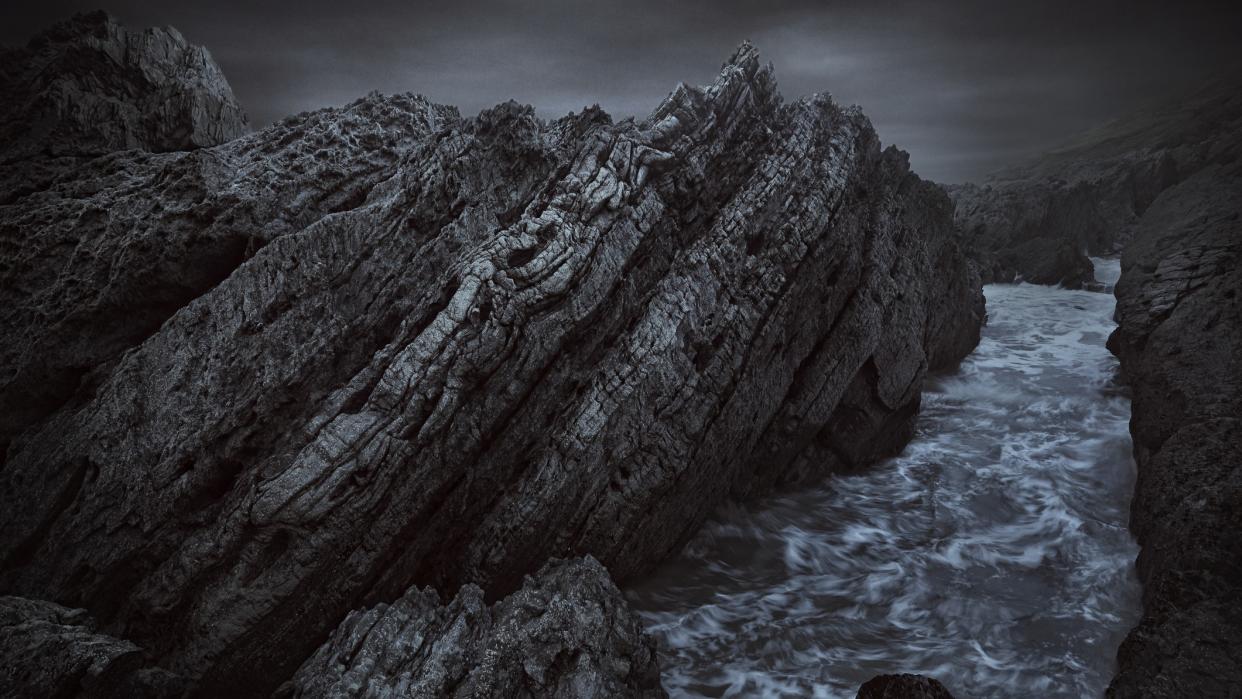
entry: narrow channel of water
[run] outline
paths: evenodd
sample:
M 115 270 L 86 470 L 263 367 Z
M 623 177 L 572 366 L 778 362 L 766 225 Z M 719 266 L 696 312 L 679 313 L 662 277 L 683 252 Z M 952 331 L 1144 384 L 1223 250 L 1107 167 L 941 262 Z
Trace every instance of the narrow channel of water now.
M 861 683 L 878 673 L 911 672 L 939 677 L 957 697 L 1088 697 L 1101 695 L 1114 670 L 1116 648 L 1140 613 L 1140 590 L 1132 569 L 1137 549 L 1126 527 L 1134 474 L 1128 426 L 1130 404 L 1117 382 L 1117 361 L 1104 347 L 1113 323 L 1114 298 L 1106 294 L 1020 284 L 985 286 L 989 319 L 979 347 L 954 374 L 929 381 L 915 438 L 901 455 L 861 475 L 834 477 L 818 486 L 723 511 L 675 558 L 628 594 L 659 643 L 665 688 L 675 697 L 770 696 L 852 697 Z M 1119 274 L 1118 261 L 1096 259 L 1097 278 L 1111 284 Z

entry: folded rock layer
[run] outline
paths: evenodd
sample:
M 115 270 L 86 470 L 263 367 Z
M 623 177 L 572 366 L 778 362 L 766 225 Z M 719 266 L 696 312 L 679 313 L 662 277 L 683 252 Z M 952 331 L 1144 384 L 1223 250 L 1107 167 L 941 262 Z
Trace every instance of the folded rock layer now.
M 975 346 L 984 312 L 977 277 L 956 243 L 948 197 L 910 172 L 904 153 L 882 148 L 866 117 L 821 95 L 784 105 L 771 72 L 747 43 L 705 89 L 680 85 L 646 121 L 614 123 L 597 108 L 547 123 L 512 102 L 468 118 L 414 96 L 370 96 L 350 105 L 302 115 L 219 146 L 176 153 L 116 152 L 93 160 L 0 208 L 6 254 L 0 302 L 4 463 L 0 473 L 0 590 L 86 608 L 109 634 L 137 643 L 158 666 L 215 693 L 267 694 L 289 678 L 352 610 L 403 598 L 413 584 L 452 593 L 467 582 L 499 600 L 552 557 L 592 554 L 620 581 L 639 574 L 679 547 L 720 503 L 831 470 L 858 468 L 899 449 L 909 439 L 926 371 L 952 365 Z

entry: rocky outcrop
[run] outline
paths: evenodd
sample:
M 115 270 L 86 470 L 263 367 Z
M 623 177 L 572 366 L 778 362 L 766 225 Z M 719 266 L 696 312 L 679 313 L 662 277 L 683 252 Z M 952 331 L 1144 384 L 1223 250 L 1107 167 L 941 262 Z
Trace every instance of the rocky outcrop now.
M 158 668 L 147 667 L 140 648 L 132 643 L 99 633 L 86 611 L 66 608 L 49 602 L 12 597 L 0 597 L 0 672 L 0 696 L 32 698 L 39 697 L 182 697 L 189 687 L 184 680 Z
M 191 45 L 173 28 L 159 28 L 130 33 L 102 11 L 77 16 L 46 31 L 21 48 L 0 48 L 0 204 L 12 202 L 19 196 L 46 186 L 56 176 L 88 159 L 116 151 L 134 149 L 158 152 L 190 149 L 220 144 L 242 135 L 248 126 L 225 78 L 206 49 Z
M 549 697 L 580 699 L 623 697 L 663 697 L 654 643 L 644 632 L 637 615 L 631 612 L 604 567 L 590 557 L 568 561 L 551 560 L 516 592 L 490 608 L 483 602 L 483 591 L 475 585 L 464 585 L 449 605 L 441 605 L 435 590 L 410 588 L 398 601 L 350 614 L 325 644 L 301 666 L 292 682 L 292 693 L 300 697 L 468 697 L 472 698 Z
M 857 699 L 952 699 L 952 695 L 937 680 L 920 675 L 908 674 L 882 675 L 875 677 L 863 684 L 857 695 Z
M 1026 164 L 994 174 L 982 185 L 966 184 L 947 187 L 956 204 L 956 218 L 985 282 L 1021 280 L 1078 287 L 1094 282 L 1093 267 L 1086 255 L 1117 254 L 1140 228 L 1147 213 L 1161 193 L 1206 168 L 1235 160 L 1242 154 L 1242 79 L 1216 81 L 1194 94 L 1089 132 L 1069 145 Z
M 1003 185 L 991 184 L 981 187 L 973 184 L 951 185 L 947 187 L 956 204 L 956 217 L 985 283 L 1019 281 L 1079 288 L 1094 282 L 1094 268 L 1076 231 L 1084 221 L 1093 221 L 1094 195 L 1088 187 L 1065 188 L 1048 182 L 1036 181 Z
M 14 205 L 0 207 L 0 365 L 0 446 L 90 388 L 125 351 L 138 346 L 176 312 L 215 287 L 272 240 L 292 235 L 331 215 L 359 207 L 379 183 L 392 178 L 400 162 L 426 149 L 429 135 L 460 119 L 458 111 L 409 96 L 384 98 L 374 94 L 345 107 L 299 116 L 221 147 L 174 154 L 120 153 L 94 159 L 49 189 L 29 194 Z
M 1242 469 L 1242 301 L 1242 161 L 1206 169 L 1160 195 L 1144 217 L 1136 237 L 1122 257 L 1122 276 L 1116 288 L 1118 328 L 1109 340 L 1133 392 L 1132 432 L 1138 475 L 1131 512 L 1131 528 L 1142 547 L 1136 564 L 1144 589 L 1144 616 L 1119 650 L 1119 671 L 1108 692 L 1114 697 L 1236 696 L 1242 685 L 1242 610 L 1237 601 L 1242 598 Z
M 507 103 L 471 119 L 412 96 L 381 97 L 298 117 L 221 146 L 176 153 L 125 152 L 104 156 L 0 209 L 6 249 L 1 305 L 5 458 L 0 474 L 0 589 L 88 609 L 105 632 L 141 644 L 161 668 L 196 681 L 205 693 L 260 694 L 276 689 L 323 643 L 347 642 L 357 628 L 332 632 L 351 610 L 401 599 L 384 610 L 415 608 L 423 585 L 464 596 L 439 615 L 480 607 L 473 585 L 500 600 L 552 557 L 592 554 L 620 581 L 633 577 L 681 546 L 719 503 L 831 470 L 861 467 L 902 447 L 911 432 L 925 373 L 955 363 L 976 344 L 983 310 L 978 282 L 956 242 L 948 197 L 910 172 L 904 153 L 882 147 L 865 117 L 820 95 L 784 105 L 752 46 L 743 45 L 706 89 L 681 86 L 645 121 L 614 123 L 597 108 L 544 123 L 529 108 Z M 492 647 L 484 624 L 461 653 Z M 597 681 L 626 676 L 600 659 Z

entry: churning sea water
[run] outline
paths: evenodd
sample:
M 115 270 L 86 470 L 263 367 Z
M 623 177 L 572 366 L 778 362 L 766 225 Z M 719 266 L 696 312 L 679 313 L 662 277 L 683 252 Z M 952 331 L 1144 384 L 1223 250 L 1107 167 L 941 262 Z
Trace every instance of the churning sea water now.
M 1128 431 L 1129 399 L 1118 384 L 1117 361 L 1104 347 L 1113 326 L 1113 295 L 1022 284 L 985 286 L 989 319 L 978 348 L 954 374 L 929 380 L 915 437 L 902 454 L 859 475 L 834 476 L 820 485 L 720 512 L 681 553 L 628 593 L 659 645 L 665 687 L 674 697 L 772 696 L 853 697 L 859 685 L 879 673 L 914 672 L 939 678 L 957 697 L 1089 697 L 1101 695 L 1114 672 L 1116 648 L 1140 615 L 1140 590 L 1132 568 L 1138 550 L 1125 525 L 1135 474 Z M 1096 259 L 1097 277 L 1110 285 L 1119 276 L 1118 261 Z

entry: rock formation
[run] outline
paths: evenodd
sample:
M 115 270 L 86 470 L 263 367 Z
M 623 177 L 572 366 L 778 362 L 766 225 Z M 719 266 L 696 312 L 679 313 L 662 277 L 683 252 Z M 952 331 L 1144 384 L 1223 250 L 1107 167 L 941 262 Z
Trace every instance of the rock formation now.
M 663 697 L 654 645 L 602 566 L 590 557 L 571 561 L 551 561 L 520 590 L 488 609 L 481 588 L 467 583 L 449 605 L 442 607 L 435 590 L 410 588 L 397 602 L 350 614 L 327 642 L 301 666 L 290 687 L 298 697 L 467 697 L 475 699 L 543 696 L 567 699 L 610 699 L 614 697 Z
M 875 677 L 863 684 L 858 693 L 856 699 L 953 699 L 951 694 L 937 680 L 919 675 L 909 674 L 899 674 L 897 675 L 883 675 Z
M 614 123 L 597 108 L 544 123 L 527 107 L 506 103 L 470 119 L 414 96 L 379 96 L 297 117 L 221 145 L 191 151 L 110 153 L 6 198 L 0 217 L 6 249 L 0 275 L 0 447 L 0 591 L 86 609 L 105 633 L 143 647 L 146 661 L 211 693 L 270 694 L 323 645 L 294 683 L 310 692 L 358 677 L 388 683 L 389 675 L 325 661 L 346 642 L 376 653 L 386 634 L 361 630 L 368 619 L 472 619 L 470 635 L 450 658 L 524 647 L 507 630 L 550 627 L 577 613 L 608 629 L 628 629 L 623 612 L 600 621 L 592 608 L 538 610 L 544 599 L 609 608 L 612 590 L 590 569 L 595 598 L 558 597 L 558 573 L 485 612 L 480 596 L 502 599 L 553 557 L 592 554 L 620 581 L 642 572 L 679 547 L 719 503 L 834 469 L 858 468 L 899 449 L 910 436 L 926 371 L 952 365 L 975 346 L 983 313 L 978 280 L 957 244 L 948 197 L 910 172 L 904 153 L 882 148 L 866 117 L 821 95 L 784 105 L 753 47 L 743 44 L 708 88 L 678 87 L 646 121 Z M 549 647 L 580 648 L 531 675 L 546 688 L 569 682 L 644 684 L 649 671 L 629 638 L 629 670 L 595 653 L 618 651 L 564 637 Z M 438 656 L 395 657 L 381 671 L 432 667 Z M 456 669 L 463 682 L 512 681 L 483 669 Z M 428 584 L 456 601 L 432 608 Z
M 45 188 L 54 178 L 86 160 L 117 151 L 135 149 L 156 152 L 183 150 L 220 144 L 242 135 L 247 129 L 245 117 L 222 73 L 206 49 L 189 44 L 175 29 L 149 29 L 140 33 L 127 31 L 104 12 L 93 12 L 58 24 L 20 48 L 0 48 L 0 204 L 10 203 L 22 195 Z
M 8 697 L 149 697 L 180 697 L 188 687 L 184 680 L 158 668 L 146 667 L 141 649 L 132 643 L 99 633 L 93 620 L 82 610 L 72 610 L 49 602 L 12 597 L 0 597 L 0 695 Z
M 1114 697 L 1236 696 L 1242 684 L 1242 557 L 1242 356 L 1242 160 L 1230 159 L 1209 167 L 1162 193 L 1146 212 L 1122 259 L 1122 276 L 1116 288 L 1118 327 L 1109 342 L 1133 391 L 1132 432 L 1138 477 L 1131 513 L 1131 528 L 1142 547 L 1136 566 L 1144 587 L 1144 615 L 1119 650 L 1119 671 L 1108 693 Z
M 970 184 L 947 187 L 956 203 L 956 216 L 985 281 L 1012 281 L 1017 275 L 1029 282 L 1079 287 L 1094 282 L 1093 268 L 1086 255 L 1117 254 L 1139 229 L 1150 207 L 1165 190 L 1222 160 L 1237 156 L 1234 147 L 1242 133 L 1242 79 L 1216 81 L 1194 94 L 1089 132 L 1069 145 L 1026 164 L 992 175 L 982 186 Z

